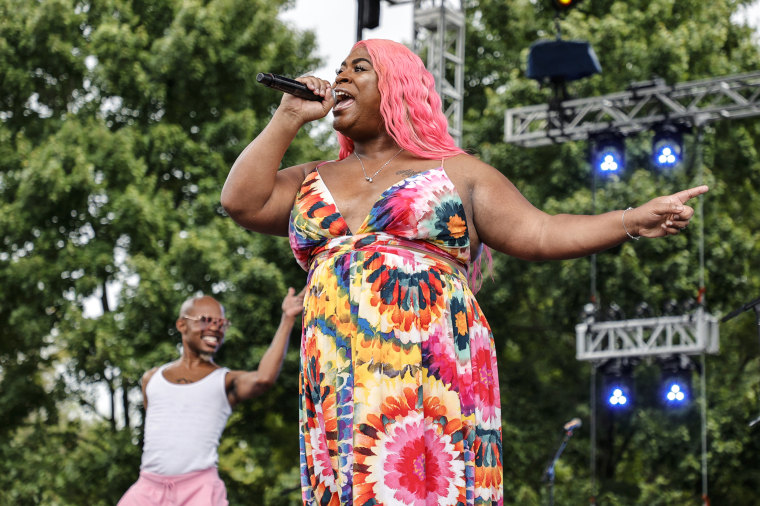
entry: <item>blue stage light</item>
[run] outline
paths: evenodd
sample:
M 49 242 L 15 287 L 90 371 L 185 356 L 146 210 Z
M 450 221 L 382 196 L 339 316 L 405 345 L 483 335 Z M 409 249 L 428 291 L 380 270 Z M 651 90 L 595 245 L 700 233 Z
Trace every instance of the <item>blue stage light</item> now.
M 608 398 L 608 402 L 611 406 L 616 407 L 624 407 L 628 402 L 629 398 L 625 389 L 617 387 L 613 387 Z
M 692 372 L 696 367 L 689 357 L 682 355 L 676 355 L 660 359 L 661 372 L 661 400 L 665 406 L 673 408 L 685 406 L 691 402 L 692 392 L 691 383 Z
M 669 403 L 679 404 L 688 401 L 687 391 L 685 387 L 677 382 L 674 382 L 666 387 L 665 400 Z
M 622 165 L 619 154 L 612 150 L 607 151 L 600 152 L 599 171 L 605 173 L 614 173 L 620 170 Z
M 679 164 L 682 160 L 683 146 L 682 129 L 676 125 L 668 124 L 662 124 L 654 128 L 654 136 L 652 142 L 652 158 L 655 166 L 663 168 L 672 168 Z
M 634 400 L 634 390 L 633 371 L 634 363 L 627 359 L 610 359 L 600 366 L 600 371 L 602 374 L 601 402 L 609 409 L 615 411 L 627 411 L 633 408 Z
M 624 170 L 625 162 L 625 145 L 623 136 L 617 133 L 606 132 L 592 138 L 592 154 L 591 159 L 593 171 L 602 176 L 609 176 L 615 174 L 619 174 Z

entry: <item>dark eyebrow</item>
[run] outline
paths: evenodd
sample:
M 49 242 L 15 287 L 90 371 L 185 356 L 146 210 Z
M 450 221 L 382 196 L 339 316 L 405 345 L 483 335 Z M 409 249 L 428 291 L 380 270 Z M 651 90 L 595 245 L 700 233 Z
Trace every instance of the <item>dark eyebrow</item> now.
M 351 61 L 352 65 L 356 65 L 358 63 L 362 61 L 364 61 L 371 65 L 372 65 L 372 62 L 368 59 L 363 57 L 359 57 Z M 346 61 L 342 61 L 344 62 L 341 62 L 340 67 L 342 67 L 346 65 Z

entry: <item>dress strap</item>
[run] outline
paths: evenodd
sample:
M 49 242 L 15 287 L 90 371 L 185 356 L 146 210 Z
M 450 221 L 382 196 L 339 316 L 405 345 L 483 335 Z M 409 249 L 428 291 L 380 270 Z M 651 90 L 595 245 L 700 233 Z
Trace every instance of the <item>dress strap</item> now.
M 315 167 L 317 170 L 322 166 L 329 163 L 335 162 L 337 160 L 327 160 L 319 163 Z
M 314 173 L 319 173 L 319 169 L 323 166 L 330 163 L 337 161 L 338 160 L 326 160 L 319 163 L 313 168 L 309 171 L 309 174 Z

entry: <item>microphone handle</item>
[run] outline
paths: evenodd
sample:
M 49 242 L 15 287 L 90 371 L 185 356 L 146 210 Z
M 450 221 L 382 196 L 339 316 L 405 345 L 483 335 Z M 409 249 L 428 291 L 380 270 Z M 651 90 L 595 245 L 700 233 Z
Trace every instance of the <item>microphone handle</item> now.
M 298 97 L 306 100 L 315 101 L 323 101 L 322 97 L 313 93 L 306 85 L 300 82 L 280 75 L 269 73 L 259 73 L 256 78 L 259 83 L 269 87 Z

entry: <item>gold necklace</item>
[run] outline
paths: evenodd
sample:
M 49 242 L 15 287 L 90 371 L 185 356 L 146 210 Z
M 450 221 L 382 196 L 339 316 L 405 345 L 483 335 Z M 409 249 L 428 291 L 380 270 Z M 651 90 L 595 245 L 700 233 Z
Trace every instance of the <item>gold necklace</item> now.
M 396 153 L 387 161 L 371 176 L 367 176 L 366 169 L 360 156 L 355 150 L 353 153 L 359 161 L 364 175 L 365 180 L 370 183 L 373 183 L 373 178 L 382 170 L 397 156 L 403 151 L 403 148 Z

